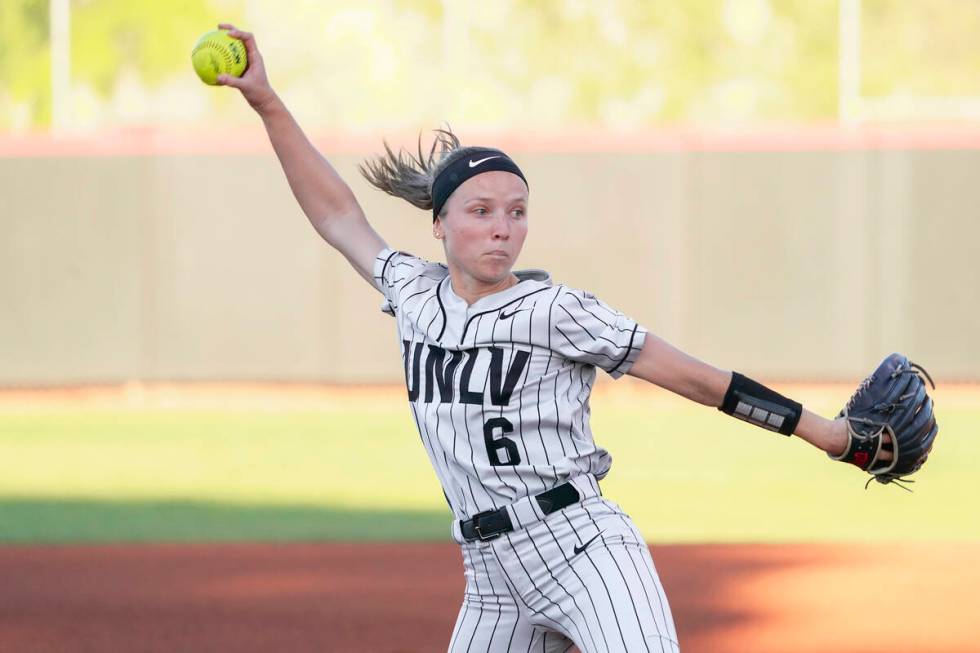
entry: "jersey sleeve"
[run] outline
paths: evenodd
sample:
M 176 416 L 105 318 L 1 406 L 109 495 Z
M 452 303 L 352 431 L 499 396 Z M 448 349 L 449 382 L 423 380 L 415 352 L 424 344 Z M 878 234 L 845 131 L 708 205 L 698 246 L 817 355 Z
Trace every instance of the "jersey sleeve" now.
M 431 263 L 409 253 L 386 247 L 379 252 L 374 261 L 373 280 L 376 288 L 385 296 L 379 310 L 394 317 L 401 303 L 402 291 L 408 287 L 422 275 Z
M 585 291 L 568 288 L 557 299 L 552 308 L 552 327 L 551 350 L 572 361 L 593 365 L 604 370 L 616 380 L 630 370 L 645 342 L 647 330 L 625 314 Z

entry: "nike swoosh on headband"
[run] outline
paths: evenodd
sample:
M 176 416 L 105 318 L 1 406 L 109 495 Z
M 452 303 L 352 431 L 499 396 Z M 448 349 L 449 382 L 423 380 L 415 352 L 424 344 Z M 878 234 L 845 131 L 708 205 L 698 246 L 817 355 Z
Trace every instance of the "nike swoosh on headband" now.
M 500 158 L 500 155 L 494 155 L 477 161 L 469 160 L 469 167 L 471 168 L 475 167 L 488 160 L 496 158 Z

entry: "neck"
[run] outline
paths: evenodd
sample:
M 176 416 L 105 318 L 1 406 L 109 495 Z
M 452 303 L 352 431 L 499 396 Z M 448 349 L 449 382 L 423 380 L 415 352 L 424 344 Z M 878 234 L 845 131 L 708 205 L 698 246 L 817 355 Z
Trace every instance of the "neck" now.
M 491 284 L 487 284 L 465 274 L 461 272 L 457 272 L 450 268 L 450 279 L 453 291 L 469 305 L 471 305 L 483 297 L 505 290 L 517 284 L 520 280 L 512 272 L 499 282 Z

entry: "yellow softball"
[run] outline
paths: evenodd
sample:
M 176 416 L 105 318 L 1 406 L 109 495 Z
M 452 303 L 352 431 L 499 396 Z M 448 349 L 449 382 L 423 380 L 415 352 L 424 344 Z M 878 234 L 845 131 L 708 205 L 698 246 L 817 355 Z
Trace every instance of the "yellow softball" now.
M 200 37 L 192 50 L 191 57 L 194 68 L 197 74 L 204 83 L 211 85 L 217 85 L 217 76 L 224 73 L 240 78 L 247 66 L 246 50 L 242 42 L 229 36 L 226 30 L 219 29 L 207 33 Z

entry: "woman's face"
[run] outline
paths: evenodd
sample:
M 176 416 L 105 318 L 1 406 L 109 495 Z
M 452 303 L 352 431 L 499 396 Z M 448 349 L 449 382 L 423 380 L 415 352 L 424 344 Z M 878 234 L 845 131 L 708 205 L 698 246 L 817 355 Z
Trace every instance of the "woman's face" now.
M 498 283 L 508 276 L 522 248 L 527 232 L 528 188 L 520 177 L 506 171 L 491 171 L 471 177 L 456 189 L 445 204 L 445 213 L 438 220 L 443 236 L 447 262 L 483 283 L 489 284 Z

